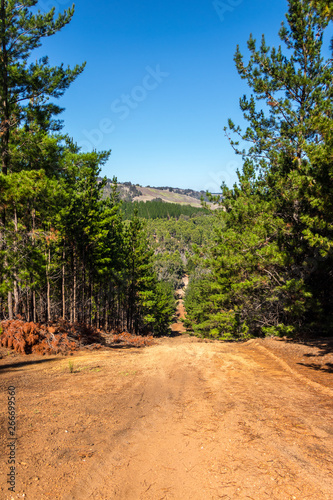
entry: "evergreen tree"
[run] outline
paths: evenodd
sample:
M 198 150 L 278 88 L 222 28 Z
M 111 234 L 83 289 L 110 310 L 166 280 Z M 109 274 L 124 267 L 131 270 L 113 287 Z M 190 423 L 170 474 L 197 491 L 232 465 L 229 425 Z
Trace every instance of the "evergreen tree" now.
M 28 63 L 32 51 L 41 45 L 41 39 L 53 35 L 70 22 L 74 12 L 73 6 L 55 19 L 55 8 L 43 15 L 39 10 L 35 15 L 29 9 L 37 4 L 38 0 L 1 0 L 0 13 L 0 34 L 1 42 L 0 101 L 1 137 L 0 144 L 2 173 L 6 174 L 11 170 L 10 155 L 10 142 L 12 129 L 18 129 L 33 113 L 41 119 L 44 124 L 47 118 L 50 127 L 51 114 L 58 115 L 62 109 L 48 102 L 49 97 L 59 98 L 69 86 L 83 70 L 85 64 L 76 66 L 73 70 L 69 68 L 65 69 L 62 65 L 58 67 L 50 67 L 46 56 L 35 63 Z
M 136 210 L 126 232 L 126 262 L 127 302 L 128 309 L 127 320 L 127 330 L 130 331 L 134 330 L 137 334 L 141 326 L 142 312 L 152 305 L 151 298 L 154 282 L 154 276 L 152 272 L 152 262 L 151 264 L 152 251 L 148 247 L 143 228 L 143 223 L 138 217 Z
M 175 303 L 172 291 L 167 285 L 159 283 L 153 269 L 152 254 L 143 225 L 135 213 L 130 221 L 123 221 L 116 179 L 112 183 L 110 196 L 105 198 L 104 190 L 107 180 L 99 178 L 101 167 L 109 158 L 110 151 L 82 153 L 71 138 L 60 134 L 61 122 L 56 120 L 62 109 L 48 99 L 60 97 L 83 69 L 84 65 L 73 68 L 50 67 L 46 57 L 35 63 L 28 64 L 32 51 L 39 46 L 43 38 L 56 33 L 72 19 L 73 7 L 55 18 L 53 8 L 48 14 L 34 13 L 30 10 L 38 4 L 36 0 L 0 0 L 1 67 L 0 72 L 0 142 L 1 162 L 0 185 L 0 316 L 11 319 L 21 316 L 28 321 L 51 322 L 61 317 L 74 323 L 79 322 L 106 329 L 126 329 L 131 332 L 164 333 L 172 319 Z
M 287 16 L 287 26 L 283 25 L 280 31 L 280 37 L 288 50 L 287 55 L 283 54 L 282 47 L 269 49 L 263 36 L 259 49 L 251 36 L 248 42 L 250 57 L 246 65 L 238 47 L 235 56 L 236 66 L 241 77 L 246 80 L 254 94 L 248 99 L 245 95 L 239 102 L 249 126 L 244 133 L 229 120 L 229 131 L 239 134 L 240 140 L 229 139 L 237 153 L 243 156 L 244 166 L 239 175 L 239 185 L 231 189 L 223 186 L 223 204 L 226 210 L 224 217 L 226 229 L 220 233 L 209 264 L 214 281 L 208 296 L 211 305 L 210 312 L 205 314 L 202 323 L 222 338 L 226 333 L 241 337 L 251 334 L 295 334 L 324 327 L 324 323 L 330 320 L 332 308 L 332 191 L 333 180 L 331 155 L 332 137 L 332 60 L 324 61 L 322 57 L 323 34 L 329 19 L 310 4 L 300 0 L 290 0 Z M 246 142 L 250 143 L 249 148 L 239 148 Z M 261 101 L 263 106 L 258 111 L 256 103 Z
M 170 333 L 170 325 L 175 316 L 176 310 L 176 305 L 173 288 L 171 284 L 167 282 L 155 280 L 153 292 L 152 303 L 150 309 L 145 316 L 144 320 L 148 327 L 155 335 L 165 335 Z
M 70 21 L 74 12 L 72 8 L 55 18 L 54 9 L 44 15 L 39 12 L 33 14 L 31 8 L 37 4 L 37 0 L 0 0 L 0 37 L 1 41 L 0 52 L 1 63 L 0 68 L 0 134 L 1 176 L 6 176 L 24 170 L 44 170 L 54 176 L 54 165 L 58 165 L 61 151 L 59 139 L 48 137 L 47 132 L 53 130 L 59 130 L 60 124 L 53 120 L 51 116 L 60 114 L 61 108 L 52 103 L 47 99 L 60 97 L 68 87 L 83 70 L 84 65 L 77 66 L 72 70 L 62 66 L 50 68 L 47 56 L 33 64 L 28 62 L 33 50 L 39 47 L 43 38 L 53 35 Z M 0 239 L 3 270 L 3 285 L 8 291 L 8 316 L 13 319 L 12 298 L 12 290 L 14 294 L 14 312 L 17 312 L 18 302 L 18 281 L 16 265 L 11 266 L 10 261 L 21 259 L 17 243 L 20 224 L 18 207 L 14 204 L 6 204 L 5 199 L 13 200 L 18 196 L 10 191 L 17 181 L 15 175 L 12 181 L 2 183 L 4 190 L 0 195 L 1 224 L 0 231 Z M 30 215 L 35 231 L 36 213 L 36 197 L 30 196 L 31 211 Z M 16 236 L 10 245 L 10 233 L 13 226 Z M 36 175 L 32 173 L 29 180 Z

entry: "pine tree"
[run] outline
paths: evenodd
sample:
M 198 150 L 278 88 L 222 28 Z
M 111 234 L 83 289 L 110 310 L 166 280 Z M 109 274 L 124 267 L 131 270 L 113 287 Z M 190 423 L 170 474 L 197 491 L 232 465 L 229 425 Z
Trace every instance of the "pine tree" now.
M 0 83 L 0 99 L 1 139 L 0 144 L 2 173 L 6 174 L 11 170 L 10 155 L 10 140 L 12 130 L 18 128 L 33 112 L 41 117 L 51 119 L 50 114 L 58 114 L 62 110 L 55 105 L 47 102 L 49 97 L 59 98 L 69 86 L 84 69 L 84 65 L 78 65 L 73 69 L 61 67 L 50 67 L 47 56 L 34 63 L 28 64 L 32 51 L 40 46 L 42 38 L 49 37 L 63 28 L 72 18 L 74 11 L 73 7 L 55 18 L 54 9 L 44 15 L 39 11 L 34 14 L 29 10 L 37 4 L 37 0 L 1 0 L 0 13 L 1 60 Z
M 53 116 L 59 115 L 61 108 L 47 99 L 60 97 L 68 87 L 83 70 L 84 64 L 74 68 L 50 67 L 47 56 L 34 63 L 28 63 L 33 50 L 39 47 L 43 38 L 53 35 L 70 22 L 74 11 L 73 7 L 55 18 L 55 8 L 45 15 L 40 12 L 33 13 L 31 9 L 36 6 L 38 0 L 0 0 L 0 59 L 0 134 L 1 176 L 14 175 L 13 181 L 2 183 L 8 192 L 2 191 L 0 201 L 1 219 L 0 240 L 3 269 L 3 288 L 8 289 L 8 314 L 11 319 L 17 310 L 19 298 L 18 287 L 17 264 L 11 265 L 10 261 L 17 262 L 23 256 L 19 254 L 18 237 L 22 224 L 19 218 L 19 209 L 15 204 L 9 205 L 5 203 L 6 198 L 14 200 L 16 193 L 10 193 L 11 186 L 15 185 L 16 179 L 14 173 L 28 170 L 32 172 L 30 179 L 34 177 L 33 170 L 45 171 L 50 177 L 55 175 L 54 166 L 59 165 L 62 149 L 58 138 L 49 136 L 48 132 L 60 130 L 60 123 L 54 120 Z M 41 210 L 36 205 L 37 198 L 32 195 L 29 202 L 31 206 L 30 219 L 36 222 L 36 211 Z M 12 296 L 14 292 L 14 312 L 12 306 Z M 13 230 L 16 237 L 11 238 Z
M 208 297 L 211 307 L 202 322 L 208 331 L 211 327 L 215 335 L 223 337 L 225 333 L 241 337 L 251 334 L 297 334 L 309 330 L 318 330 L 330 316 L 332 309 L 332 221 L 332 163 L 331 159 L 333 106 L 331 78 L 332 72 L 332 60 L 324 61 L 321 55 L 324 31 L 329 19 L 306 1 L 290 0 L 286 25 L 281 26 L 280 36 L 287 49 L 287 55 L 283 54 L 282 47 L 269 49 L 263 36 L 259 49 L 251 36 L 248 42 L 250 57 L 246 64 L 238 47 L 235 56 L 236 67 L 241 77 L 246 80 L 254 95 L 240 99 L 240 106 L 249 125 L 244 133 L 229 120 L 229 131 L 239 135 L 240 139 L 236 141 L 230 137 L 231 145 L 244 159 L 243 171 L 239 173 L 239 184 L 232 189 L 223 186 L 223 202 L 226 212 L 224 216 L 226 227 L 218 236 L 217 244 L 213 251 L 210 266 L 214 283 Z M 251 143 L 248 148 L 241 149 L 240 145 Z
M 109 157 L 110 151 L 82 153 L 72 139 L 60 134 L 61 126 L 58 116 L 63 110 L 50 100 L 60 97 L 68 87 L 83 70 L 84 65 L 73 68 L 50 67 L 46 57 L 35 63 L 28 64 L 31 54 L 44 37 L 53 35 L 72 19 L 73 8 L 55 18 L 53 8 L 48 14 L 32 13 L 32 8 L 38 4 L 36 0 L 0 0 L 1 67 L 0 72 L 0 142 L 1 162 L 0 185 L 0 305 L 2 317 L 14 318 L 20 315 L 28 321 L 49 322 L 61 317 L 72 322 L 81 322 L 105 329 L 127 329 L 131 332 L 163 333 L 171 322 L 175 303 L 172 291 L 168 285 L 159 283 L 153 269 L 152 254 L 143 225 L 135 213 L 130 221 L 123 222 L 116 180 L 114 179 L 109 198 L 104 196 L 105 179 L 99 178 L 101 167 Z

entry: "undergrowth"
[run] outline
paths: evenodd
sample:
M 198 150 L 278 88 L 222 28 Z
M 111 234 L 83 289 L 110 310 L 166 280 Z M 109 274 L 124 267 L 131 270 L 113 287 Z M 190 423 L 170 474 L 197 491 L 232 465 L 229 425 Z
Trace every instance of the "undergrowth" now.
M 31 322 L 25 322 L 19 319 L 14 320 L 8 320 L 0 322 L 0 346 L 13 350 L 17 353 L 24 355 L 29 354 L 51 355 L 58 354 L 67 354 L 78 350 L 82 348 L 97 349 L 102 348 L 103 343 L 105 346 L 134 347 L 141 347 L 153 344 L 153 337 L 144 337 L 132 335 L 127 332 L 107 332 L 108 342 L 104 341 L 101 331 L 89 325 L 78 323 L 71 323 L 61 320 L 51 325 L 42 324 Z

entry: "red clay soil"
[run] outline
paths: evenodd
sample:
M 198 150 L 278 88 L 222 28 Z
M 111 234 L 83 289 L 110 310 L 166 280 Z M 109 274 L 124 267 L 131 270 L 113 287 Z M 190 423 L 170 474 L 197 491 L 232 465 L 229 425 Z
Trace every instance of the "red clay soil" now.
M 162 338 L 152 347 L 76 353 L 72 356 L 55 356 L 51 357 L 11 355 L 1 350 L 0 373 L 1 442 L 0 499 L 55 500 L 139 500 L 186 499 L 329 500 L 333 499 L 333 365 L 332 342 L 326 340 L 301 344 L 269 339 L 240 344 L 203 341 L 186 335 L 173 338 Z M 8 457 L 7 386 L 16 386 L 17 440 L 15 446 L 16 492 L 9 492 L 6 480 L 9 470 Z

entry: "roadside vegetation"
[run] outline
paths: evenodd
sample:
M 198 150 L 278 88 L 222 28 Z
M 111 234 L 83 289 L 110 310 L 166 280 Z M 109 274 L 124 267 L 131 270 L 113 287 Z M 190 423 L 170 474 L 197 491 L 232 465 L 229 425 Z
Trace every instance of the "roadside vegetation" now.
M 243 160 L 243 168 L 238 174 L 238 183 L 232 189 L 222 185 L 222 203 L 226 210 L 216 213 L 216 220 L 223 220 L 223 229 L 215 232 L 216 241 L 201 260 L 201 272 L 191 280 L 186 296 L 187 326 L 201 336 L 226 339 L 245 339 L 251 336 L 277 335 L 281 336 L 326 335 L 333 333 L 333 166 L 332 157 L 333 135 L 333 114 L 332 59 L 323 58 L 323 43 L 325 31 L 333 14 L 331 2 L 307 2 L 299 0 L 289 0 L 286 21 L 279 33 L 283 47 L 267 47 L 264 35 L 259 43 L 250 36 L 248 43 L 249 59 L 244 58 L 238 47 L 235 54 L 235 61 L 239 76 L 248 83 L 251 94 L 240 99 L 240 106 L 249 127 L 244 131 L 230 120 L 225 130 L 231 145 Z

